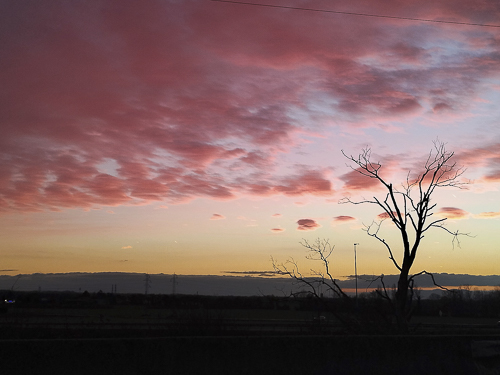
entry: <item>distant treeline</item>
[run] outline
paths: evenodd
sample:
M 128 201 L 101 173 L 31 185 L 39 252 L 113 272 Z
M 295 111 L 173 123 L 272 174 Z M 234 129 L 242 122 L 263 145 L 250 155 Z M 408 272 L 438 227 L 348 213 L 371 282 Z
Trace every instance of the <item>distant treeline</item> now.
M 133 306 L 146 306 L 157 309 L 180 309 L 184 310 L 199 309 L 227 310 L 232 309 L 249 309 L 286 310 L 348 313 L 353 312 L 384 315 L 392 313 L 390 303 L 374 292 L 360 294 L 358 301 L 353 298 L 348 301 L 335 298 L 326 298 L 318 299 L 304 293 L 299 296 L 255 296 L 251 297 L 239 296 L 174 295 L 156 294 L 123 294 L 99 292 L 95 293 L 59 292 L 38 292 L 0 291 L 4 308 L 12 307 L 35 308 L 39 307 L 54 308 L 98 308 L 124 305 Z M 435 294 L 426 299 L 418 298 L 418 292 L 414 300 L 414 315 L 429 316 L 445 316 L 484 317 L 495 318 L 500 317 L 500 290 L 488 291 L 473 290 L 467 287 L 446 291 L 439 295 Z

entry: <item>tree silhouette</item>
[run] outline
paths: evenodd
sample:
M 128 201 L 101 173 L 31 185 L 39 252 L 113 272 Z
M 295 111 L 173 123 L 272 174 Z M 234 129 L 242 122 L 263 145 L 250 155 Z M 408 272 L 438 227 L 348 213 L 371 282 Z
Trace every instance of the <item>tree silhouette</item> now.
M 311 276 L 307 277 L 303 276 L 299 269 L 297 264 L 293 258 L 289 258 L 285 263 L 278 263 L 275 259 L 271 257 L 272 264 L 275 274 L 289 276 L 303 286 L 307 287 L 306 292 L 316 298 L 322 298 L 323 292 L 328 292 L 337 297 L 348 298 L 348 296 L 341 288 L 331 273 L 330 268 L 330 262 L 329 257 L 333 254 L 334 246 L 330 244 L 328 240 L 317 239 L 313 244 L 304 239 L 300 243 L 308 252 L 306 259 L 320 262 L 321 269 L 310 269 Z
M 348 165 L 353 170 L 362 175 L 375 180 L 385 188 L 385 196 L 381 198 L 375 197 L 358 201 L 353 201 L 349 198 L 343 198 L 339 203 L 363 204 L 367 203 L 376 205 L 383 209 L 382 219 L 378 222 L 374 221 L 365 227 L 367 234 L 381 242 L 388 249 L 389 257 L 399 272 L 399 277 L 393 305 L 396 317 L 396 321 L 400 330 L 406 330 L 411 313 L 411 305 L 413 294 L 414 277 L 427 273 L 425 270 L 412 275 L 410 271 L 425 233 L 431 229 L 436 228 L 443 230 L 452 236 L 452 244 L 460 244 L 458 236 L 465 234 L 457 231 L 451 231 L 444 226 L 445 217 L 437 218 L 432 218 L 436 204 L 430 199 L 437 188 L 449 187 L 453 188 L 464 189 L 470 181 L 464 181 L 460 178 L 466 170 L 462 167 L 458 167 L 452 160 L 454 153 L 446 150 L 445 143 L 436 140 L 420 172 L 416 175 L 408 172 L 406 181 L 398 188 L 380 176 L 382 164 L 372 161 L 371 148 L 366 148 L 356 157 L 347 154 L 342 150 L 343 155 L 355 165 Z M 396 259 L 393 248 L 379 233 L 382 222 L 389 218 L 399 231 L 402 244 L 403 255 L 401 260 Z M 386 291 L 384 297 L 389 300 L 389 296 Z
M 290 292 L 290 296 L 298 296 L 306 294 L 317 300 L 322 306 L 327 311 L 333 315 L 342 323 L 345 328 L 350 329 L 354 328 L 352 319 L 346 314 L 339 311 L 328 303 L 324 295 L 329 294 L 337 299 L 346 306 L 344 308 L 349 306 L 350 297 L 344 292 L 333 275 L 330 268 L 330 258 L 334 249 L 327 238 L 322 240 L 318 238 L 315 242 L 311 243 L 304 239 L 300 243 L 307 251 L 306 259 L 317 262 L 318 266 L 314 269 L 310 269 L 310 276 L 304 276 L 300 270 L 297 263 L 293 258 L 289 258 L 283 263 L 279 263 L 271 256 L 271 260 L 275 275 L 290 276 L 301 288 L 297 293 Z M 339 307 L 340 303 L 336 303 L 336 307 Z

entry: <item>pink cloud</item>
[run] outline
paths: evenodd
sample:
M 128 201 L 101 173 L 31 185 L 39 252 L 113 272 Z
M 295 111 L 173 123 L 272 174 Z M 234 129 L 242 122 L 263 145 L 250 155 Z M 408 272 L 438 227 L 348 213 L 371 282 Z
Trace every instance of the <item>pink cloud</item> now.
M 157 181 L 145 179 L 146 180 L 132 179 L 128 181 L 128 187 L 131 189 L 130 194 L 131 197 L 143 199 L 149 201 L 161 201 L 168 194 L 169 190 L 168 186 Z
M 468 165 L 484 165 L 500 163 L 500 143 L 496 142 L 493 142 L 489 144 L 482 147 L 474 147 L 470 149 L 462 150 L 456 153 L 455 157 L 463 164 Z
M 496 212 L 483 212 L 474 216 L 474 217 L 482 219 L 491 219 L 500 218 L 500 211 Z
M 351 222 L 356 220 L 357 219 L 351 216 L 341 215 L 333 218 L 333 223 L 337 223 L 341 224 L 342 223 Z
M 176 175 L 169 174 L 158 176 L 158 180 L 167 185 L 169 190 L 164 195 L 164 197 L 176 203 L 190 200 L 196 197 L 209 197 L 214 199 L 223 200 L 231 199 L 235 197 L 231 187 L 225 186 L 226 181 L 219 177 L 202 172 L 185 174 Z M 166 180 L 167 182 L 162 182 Z
M 108 174 L 98 174 L 89 181 L 85 187 L 87 188 L 89 192 L 95 196 L 100 200 L 107 205 L 116 205 L 128 202 L 131 198 L 127 194 L 124 182 L 118 178 Z
M 332 192 L 332 186 L 330 181 L 324 177 L 322 173 L 318 171 L 307 171 L 295 176 L 282 179 L 282 184 L 274 187 L 275 191 L 288 195 L 301 195 L 305 194 L 320 195 L 330 195 Z
M 452 107 L 450 104 L 442 102 L 439 102 L 435 104 L 432 109 L 435 113 L 447 112 L 451 112 L 453 108 Z
M 379 219 L 390 219 L 390 215 L 386 212 L 383 212 L 377 215 L 378 220 Z M 392 212 L 392 214 L 396 217 L 397 217 L 397 213 L 396 212 Z
M 218 214 L 213 214 L 211 218 L 209 219 L 212 220 L 221 220 L 226 218 L 225 216 Z
M 344 182 L 344 189 L 348 191 L 360 192 L 363 191 L 377 191 L 386 189 L 377 179 L 365 175 L 366 173 L 353 162 L 346 159 L 346 163 L 351 167 L 351 171 L 340 176 L 340 180 Z M 378 175 L 386 181 L 390 181 L 393 176 L 402 169 L 403 162 L 406 158 L 406 155 L 394 154 L 382 157 L 369 152 L 368 157 L 372 165 L 368 167 L 371 172 L 378 168 Z M 358 159 L 358 155 L 356 154 L 351 156 L 356 160 Z M 422 165 L 418 165 L 419 170 Z
M 380 182 L 375 179 L 361 174 L 357 170 L 353 170 L 339 177 L 344 182 L 346 190 L 364 190 L 379 189 Z
M 273 214 L 272 217 L 274 218 L 278 218 L 282 217 L 282 214 L 281 214 L 275 213 L 277 214 Z
M 322 226 L 315 221 L 316 220 L 310 219 L 301 219 L 297 221 L 298 226 L 297 229 L 297 230 L 302 231 L 312 231 L 317 229 L 321 227 Z
M 485 27 L 480 35 L 444 25 L 403 22 L 393 20 L 344 16 L 334 18 L 304 12 L 208 2 L 171 2 L 151 1 L 146 4 L 125 1 L 109 1 L 105 7 L 90 7 L 82 3 L 16 4 L 0 11 L 1 30 L 0 95 L 0 211 L 36 211 L 146 203 L 162 201 L 178 203 L 201 197 L 229 200 L 241 195 L 330 196 L 335 192 L 326 172 L 296 169 L 281 177 L 271 172 L 278 158 L 300 142 L 300 135 L 315 130 L 290 113 L 307 110 L 310 102 L 318 96 L 326 98 L 344 128 L 369 122 L 373 125 L 393 119 L 403 122 L 422 112 L 425 105 L 432 109 L 429 117 L 467 107 L 478 95 L 482 82 L 499 72 L 496 35 Z M 393 0 L 334 5 L 340 10 L 385 14 L 388 10 L 402 16 L 493 23 L 500 17 L 495 1 L 453 3 L 442 0 L 422 7 Z M 500 178 L 498 153 L 493 146 L 483 150 L 488 157 L 485 161 L 463 154 L 478 163 L 487 163 L 486 182 L 497 182 Z M 377 184 L 351 172 L 341 177 L 349 190 L 371 189 Z M 461 54 L 450 54 L 445 49 L 429 52 L 429 42 L 437 39 L 461 42 Z M 268 176 L 254 179 L 255 170 L 268 169 Z M 319 7 L 322 3 L 305 1 L 302 6 Z M 110 161 L 117 165 L 104 171 L 103 164 Z
M 269 167 L 272 162 L 273 158 L 267 155 L 262 152 L 253 151 L 248 153 L 244 156 L 240 158 L 241 161 L 249 165 L 256 167 Z
M 487 174 L 484 176 L 484 180 L 487 182 L 494 182 L 492 183 L 500 182 L 500 162 L 497 162 L 498 166 L 497 166 Z
M 461 209 L 453 207 L 443 207 L 439 210 L 438 214 L 452 220 L 457 219 L 464 219 L 468 217 L 469 213 Z
M 320 196 L 332 195 L 333 191 L 331 181 L 325 177 L 323 172 L 319 171 L 302 171 L 295 175 L 280 178 L 275 181 L 260 181 L 247 185 L 248 192 L 253 195 L 258 195 L 267 196 L 281 194 L 288 196 L 313 195 Z
M 285 231 L 285 229 L 281 228 L 273 228 L 270 230 L 274 233 L 280 233 Z
M 500 143 L 496 142 L 491 143 L 481 147 L 476 147 L 458 152 L 456 154 L 456 160 L 463 165 L 469 167 L 484 167 L 488 171 L 483 177 L 484 182 L 497 182 L 500 178 Z
M 148 163 L 143 162 L 123 160 L 120 160 L 120 166 L 117 170 L 118 174 L 122 177 L 132 179 L 148 179 L 153 171 L 153 169 L 146 164 Z

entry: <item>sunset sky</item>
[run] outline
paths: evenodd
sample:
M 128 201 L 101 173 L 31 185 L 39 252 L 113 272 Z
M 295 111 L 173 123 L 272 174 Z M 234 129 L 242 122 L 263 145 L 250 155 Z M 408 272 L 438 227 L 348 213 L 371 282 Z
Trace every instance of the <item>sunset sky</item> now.
M 314 0 L 258 0 L 274 7 L 205 0 L 117 1 L 0 1 L 0 274 L 78 272 L 131 272 L 218 275 L 222 273 L 271 270 L 270 256 L 284 262 L 290 255 L 300 262 L 306 274 L 313 265 L 307 264 L 301 240 L 329 239 L 335 247 L 331 271 L 337 276 L 354 274 L 353 244 L 357 242 L 358 274 L 396 273 L 385 247 L 362 230 L 382 212 L 375 206 L 338 204 L 345 195 L 354 200 L 384 195 L 384 191 L 353 173 L 341 151 L 357 156 L 365 147 L 371 148 L 374 161 L 382 163 L 382 175 L 397 186 L 422 165 L 437 138 L 455 153 L 456 165 L 468 168 L 463 176 L 473 181 L 467 190 L 442 189 L 435 192 L 436 216 L 447 215 L 446 227 L 472 235 L 461 239 L 461 246 L 453 246 L 451 237 L 440 229 L 427 233 L 413 271 L 500 275 L 500 4 L 498 0 L 467 1 L 365 0 L 348 1 Z M 397 259 L 401 257 L 397 234 L 390 222 L 384 222 L 380 233 L 392 244 Z

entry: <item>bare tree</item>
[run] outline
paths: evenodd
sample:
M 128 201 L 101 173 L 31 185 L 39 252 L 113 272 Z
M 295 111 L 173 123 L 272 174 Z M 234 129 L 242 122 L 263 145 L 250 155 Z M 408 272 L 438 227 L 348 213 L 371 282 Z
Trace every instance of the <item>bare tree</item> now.
M 321 262 L 321 270 L 314 269 L 310 269 L 310 276 L 306 277 L 301 273 L 297 264 L 293 258 L 289 258 L 285 263 L 278 263 L 271 257 L 272 264 L 275 274 L 289 276 L 303 286 L 307 288 L 307 293 L 317 298 L 322 298 L 323 291 L 328 291 L 338 297 L 349 298 L 347 294 L 341 289 L 336 280 L 331 274 L 329 257 L 332 255 L 334 248 L 329 242 L 329 240 L 323 240 L 317 239 L 312 245 L 305 239 L 299 243 L 308 250 L 307 259 Z
M 300 295 L 304 292 L 316 299 L 322 306 L 327 311 L 337 318 L 344 328 L 350 330 L 356 330 L 356 322 L 348 311 L 351 298 L 343 291 L 338 282 L 331 273 L 329 257 L 333 254 L 334 246 L 329 243 L 329 240 L 322 240 L 318 238 L 313 244 L 304 239 L 299 243 L 306 248 L 308 253 L 305 259 L 316 261 L 320 268 L 310 269 L 310 275 L 304 276 L 300 270 L 296 261 L 292 257 L 283 263 L 278 263 L 275 259 L 271 257 L 272 264 L 275 274 L 287 276 L 291 277 L 296 284 L 300 285 L 300 290 L 297 292 L 290 292 L 290 295 Z M 336 298 L 335 304 L 332 299 L 324 297 L 328 294 Z
M 365 226 L 366 233 L 379 241 L 386 247 L 389 253 L 389 257 L 399 272 L 399 277 L 394 300 L 394 307 L 397 324 L 400 329 L 406 329 L 411 312 L 411 301 L 413 293 L 414 278 L 419 275 L 428 273 L 424 271 L 411 275 L 410 271 L 417 255 L 418 250 L 427 231 L 434 228 L 443 230 L 452 236 L 452 243 L 460 245 L 458 236 L 464 234 L 457 231 L 451 231 L 444 226 L 445 217 L 437 218 L 432 217 L 437 204 L 430 201 L 431 197 L 437 188 L 448 187 L 462 189 L 471 181 L 464 181 L 460 178 L 466 170 L 462 167 L 458 167 L 452 160 L 454 153 L 446 150 L 445 144 L 439 141 L 434 141 L 434 146 L 429 153 L 421 171 L 414 175 L 409 171 L 405 182 L 398 188 L 381 177 L 380 172 L 382 168 L 381 164 L 372 160 L 371 149 L 366 147 L 357 157 L 347 154 L 342 150 L 343 155 L 353 163 L 349 167 L 360 174 L 369 178 L 377 180 L 385 189 L 385 197 L 381 198 L 364 199 L 360 201 L 353 201 L 349 198 L 343 198 L 340 203 L 362 204 L 367 203 L 376 205 L 383 209 L 383 219 Z M 390 219 L 399 231 L 401 237 L 403 254 L 400 260 L 395 258 L 393 247 L 379 234 L 380 226 L 385 219 Z

